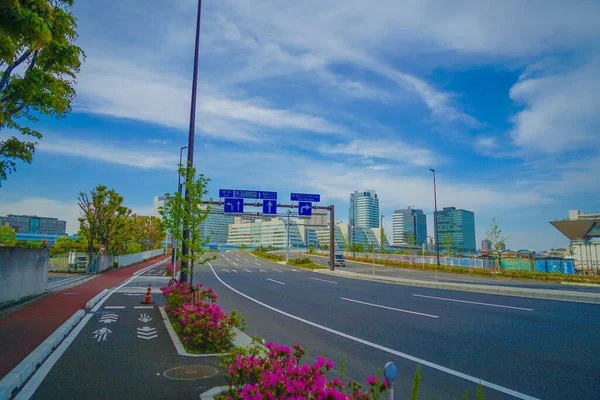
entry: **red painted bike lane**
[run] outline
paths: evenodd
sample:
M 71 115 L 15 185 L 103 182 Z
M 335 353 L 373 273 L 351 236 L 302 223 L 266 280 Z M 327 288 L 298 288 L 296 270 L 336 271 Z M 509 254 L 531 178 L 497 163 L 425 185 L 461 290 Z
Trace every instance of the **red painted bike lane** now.
M 52 295 L 0 318 L 0 380 L 5 376 L 70 317 L 78 310 L 84 309 L 87 302 L 103 290 L 111 288 L 130 278 L 134 273 L 166 258 L 166 256 L 161 255 L 142 263 L 105 273 L 77 286 L 74 286 Z

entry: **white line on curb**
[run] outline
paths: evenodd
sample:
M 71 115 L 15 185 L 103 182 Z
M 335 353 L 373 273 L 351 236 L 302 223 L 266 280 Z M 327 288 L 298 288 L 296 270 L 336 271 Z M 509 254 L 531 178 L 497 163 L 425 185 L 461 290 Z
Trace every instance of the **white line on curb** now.
M 438 297 L 422 295 L 417 294 L 413 294 L 413 296 L 440 300 L 447 301 L 464 303 L 482 305 L 486 306 L 504 308 L 521 310 L 528 311 L 532 311 L 535 309 L 510 306 L 501 305 L 486 303 L 469 301 L 453 299 Z
M 155 307 L 153 306 L 135 306 L 132 308 L 137 309 L 152 309 Z
M 223 281 L 214 270 L 210 262 L 208 264 L 216 278 L 226 287 L 236 293 L 264 307 L 280 314 L 325 331 L 339 336 L 403 358 L 426 366 L 459 378 L 487 387 L 523 400 L 539 400 L 539 399 L 499 385 L 481 379 L 428 361 L 369 341 L 338 331 L 283 311 L 260 301 L 243 293 L 232 287 Z
M 106 306 L 103 308 L 108 309 L 123 309 L 126 307 L 124 306 Z
M 361 304 L 391 310 L 401 312 L 418 315 L 426 317 L 435 318 L 439 318 L 439 316 L 435 315 L 427 314 L 401 309 L 386 306 L 370 303 L 361 301 L 342 297 L 341 299 L 347 301 Z
M 338 284 L 338 282 L 326 280 L 325 279 L 321 279 L 317 278 L 309 277 L 309 279 L 325 282 L 333 284 Z
M 268 278 L 265 279 L 276 283 L 277 283 L 281 285 L 285 285 L 285 283 L 272 279 Z

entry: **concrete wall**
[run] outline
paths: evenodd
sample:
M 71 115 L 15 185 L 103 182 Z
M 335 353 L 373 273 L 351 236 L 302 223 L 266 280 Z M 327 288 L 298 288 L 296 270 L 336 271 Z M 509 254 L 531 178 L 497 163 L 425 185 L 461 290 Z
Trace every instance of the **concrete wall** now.
M 97 273 L 100 273 L 105 271 L 111 268 L 116 257 L 109 255 L 103 254 L 98 257 Z
M 9 247 L 0 247 L 0 304 L 4 304 L 21 300 L 43 293 L 46 289 L 49 257 L 49 251 L 46 249 L 33 249 Z
M 152 250 L 139 253 L 124 255 L 119 256 L 118 259 L 119 267 L 130 265 L 144 260 L 145 259 L 154 257 L 159 255 L 164 254 L 164 248 L 159 248 L 161 249 Z
M 596 273 L 600 270 L 600 242 L 593 241 L 595 242 L 572 241 L 571 244 L 573 252 L 575 271 L 582 272 L 586 271 Z

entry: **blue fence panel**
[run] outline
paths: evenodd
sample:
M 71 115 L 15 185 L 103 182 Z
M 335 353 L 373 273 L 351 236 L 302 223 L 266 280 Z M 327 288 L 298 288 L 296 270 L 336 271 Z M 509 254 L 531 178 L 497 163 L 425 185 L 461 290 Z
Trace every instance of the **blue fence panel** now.
M 574 260 L 570 259 L 564 259 L 566 260 L 562 260 L 562 270 L 564 274 L 573 274 L 575 273 L 574 268 Z
M 561 262 L 561 260 L 555 259 L 547 259 L 547 272 L 552 273 L 562 273 Z
M 537 259 L 535 260 L 536 272 L 548 272 L 547 269 L 547 260 L 545 259 Z

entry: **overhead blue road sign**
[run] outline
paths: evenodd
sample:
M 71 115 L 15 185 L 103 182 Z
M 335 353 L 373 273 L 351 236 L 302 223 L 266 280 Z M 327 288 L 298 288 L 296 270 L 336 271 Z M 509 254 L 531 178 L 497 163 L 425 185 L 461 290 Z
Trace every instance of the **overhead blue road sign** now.
M 312 214 L 312 203 L 310 202 L 300 201 L 298 204 L 298 215 L 301 216 L 306 216 L 310 217 Z
M 276 214 L 277 212 L 277 202 L 273 200 L 263 200 L 263 214 Z
M 262 191 L 244 190 L 234 190 L 233 197 L 237 198 L 256 199 L 264 199 L 277 200 L 277 192 Z
M 223 198 L 227 197 L 231 198 L 232 197 L 237 197 L 235 196 L 234 195 L 234 190 L 230 189 L 219 189 L 219 198 Z
M 309 194 L 295 193 L 291 193 L 291 201 L 295 201 L 316 202 L 320 202 L 320 194 Z
M 224 212 L 227 213 L 243 213 L 244 211 L 244 201 L 243 199 L 235 198 L 225 198 L 224 201 Z

